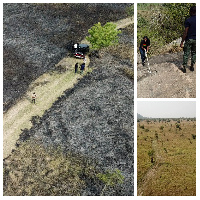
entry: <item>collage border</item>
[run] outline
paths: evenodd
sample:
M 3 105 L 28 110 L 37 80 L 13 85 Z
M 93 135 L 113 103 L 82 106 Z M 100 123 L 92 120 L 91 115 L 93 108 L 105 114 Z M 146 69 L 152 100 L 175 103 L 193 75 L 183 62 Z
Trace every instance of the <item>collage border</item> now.
M 26 0 L 20 1 L 7 1 L 3 0 L 1 4 L 1 24 L 3 24 L 3 3 L 134 3 L 134 196 L 125 196 L 121 197 L 117 196 L 113 197 L 101 196 L 95 197 L 100 199 L 122 199 L 120 198 L 127 199 L 143 199 L 141 198 L 150 199 L 158 199 L 162 198 L 162 200 L 168 199 L 172 197 L 168 196 L 156 196 L 158 197 L 152 196 L 137 196 L 137 102 L 142 101 L 196 101 L 196 117 L 197 121 L 196 128 L 196 133 L 200 128 L 199 120 L 200 118 L 200 112 L 198 114 L 197 110 L 200 111 L 200 81 L 199 82 L 200 76 L 200 69 L 196 68 L 196 78 L 197 76 L 196 85 L 196 98 L 141 98 L 137 98 L 137 4 L 140 3 L 191 3 L 188 1 L 183 0 L 181 1 L 161 1 L 163 0 L 143 1 L 136 0 L 120 1 L 116 0 L 112 1 L 109 0 L 105 1 L 73 1 L 69 0 L 63 1 L 64 0 L 58 1 L 53 0 L 48 2 L 48 0 L 44 1 L 37 0 L 33 1 Z M 200 192 L 197 188 L 200 188 L 200 159 L 196 159 L 196 163 L 196 196 L 172 196 L 173 199 L 196 199 L 200 197 Z M 46 199 L 55 199 L 59 198 L 64 199 L 93 199 L 94 197 L 86 196 L 88 197 L 82 197 L 62 196 L 56 197 L 38 197 L 37 198 L 41 199 L 45 198 Z M 3 196 L 3 177 L 1 178 L 1 190 L 0 194 L 3 199 L 22 199 L 20 198 L 28 199 L 32 199 L 36 197 L 20 197 L 19 196 L 11 197 Z M 198 158 L 200 158 L 200 141 L 197 135 L 196 144 L 196 158 Z M 3 59 L 2 57 L 1 78 L 1 91 L 3 91 Z M 1 114 L 1 132 L 3 138 L 3 115 Z M 196 63 L 200 63 L 199 49 L 197 52 L 197 58 Z M 193 0 L 192 3 L 196 3 L 197 10 L 200 4 L 197 0 Z M 200 35 L 199 25 L 197 22 L 197 35 Z M 200 47 L 200 40 L 197 39 L 197 47 Z M 2 53 L 3 51 L 3 36 L 1 41 L 2 47 Z M 0 172 L 2 176 L 3 172 L 3 164 Z M 3 149 L 1 155 L 1 159 L 3 162 Z M 2 95 L 1 102 L 3 106 L 3 93 Z M 197 18 L 199 21 L 199 15 L 197 12 Z M 3 148 L 3 140 L 1 140 L 1 144 Z M 3 109 L 1 106 L 1 112 L 3 114 Z

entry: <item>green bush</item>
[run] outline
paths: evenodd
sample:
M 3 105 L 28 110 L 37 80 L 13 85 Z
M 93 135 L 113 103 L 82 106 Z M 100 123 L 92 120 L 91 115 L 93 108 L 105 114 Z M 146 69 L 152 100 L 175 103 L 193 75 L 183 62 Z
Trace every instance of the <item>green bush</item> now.
M 116 29 L 116 25 L 110 22 L 107 22 L 103 27 L 99 21 L 98 23 L 94 25 L 91 29 L 88 30 L 88 33 L 91 35 L 86 37 L 86 39 L 91 43 L 92 47 L 92 48 L 97 49 L 101 49 L 101 48 L 110 46 L 118 43 L 118 34 L 122 32 L 121 31 Z
M 161 27 L 163 28 L 159 28 L 159 33 L 163 34 L 161 35 L 165 34 L 165 39 L 167 43 L 168 43 L 182 36 L 184 29 L 184 23 L 187 17 L 188 18 L 190 16 L 189 13 L 190 8 L 196 4 L 194 3 L 167 3 L 163 4 L 163 6 L 165 9 L 164 17 L 160 19 Z
M 169 43 L 178 38 L 182 37 L 184 29 L 184 23 L 185 19 L 189 16 L 189 11 L 190 7 L 195 5 L 195 3 L 166 3 L 162 4 L 153 5 L 147 4 L 138 4 L 138 10 L 148 10 L 148 12 L 145 11 L 143 12 L 138 13 L 138 25 L 137 40 L 138 48 L 142 38 L 146 35 L 148 36 L 151 41 L 150 51 L 149 52 L 149 56 L 154 55 L 156 55 L 169 50 L 166 50 L 165 45 Z M 178 48 L 175 46 L 173 50 L 174 51 L 178 51 Z
M 176 122 L 176 127 L 177 129 L 181 129 L 180 124 L 177 124 Z

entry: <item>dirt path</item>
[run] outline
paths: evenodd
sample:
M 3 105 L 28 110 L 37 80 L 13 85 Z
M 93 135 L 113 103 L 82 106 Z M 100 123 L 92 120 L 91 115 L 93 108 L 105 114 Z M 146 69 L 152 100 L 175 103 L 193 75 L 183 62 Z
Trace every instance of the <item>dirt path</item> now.
M 128 17 L 130 18 L 127 18 L 120 20 L 116 22 L 113 23 L 116 23 L 117 27 L 117 29 L 125 28 L 125 27 L 129 26 L 129 25 L 134 23 L 134 18 L 132 17 Z
M 82 76 L 78 74 L 76 76 L 74 73 L 74 66 L 76 62 L 82 63 L 82 60 L 66 57 L 59 62 L 56 66 L 60 66 L 62 69 L 66 69 L 66 72 L 62 73 L 55 71 L 51 73 L 46 73 L 41 76 L 37 79 L 30 85 L 28 90 L 25 96 L 20 100 L 5 113 L 3 117 L 3 158 L 6 158 L 11 153 L 12 149 L 15 149 L 15 145 L 23 129 L 30 129 L 32 125 L 30 121 L 33 116 L 42 116 L 45 110 L 49 109 L 52 105 L 63 92 L 68 89 L 73 87 L 73 86 Z M 116 22 L 117 29 L 126 27 L 134 22 L 132 18 L 128 18 L 126 19 L 120 20 Z M 33 92 L 36 92 L 37 97 L 36 101 L 36 105 L 31 103 L 31 96 Z M 87 59 L 86 66 L 86 71 L 90 61 L 88 56 L 85 58 Z M 87 42 L 84 39 L 81 43 Z
M 180 70 L 181 66 L 182 57 L 173 55 L 174 54 L 170 54 L 161 56 L 157 63 L 154 63 L 154 59 L 150 60 L 150 66 L 151 72 L 150 74 L 147 65 L 143 67 L 141 64 L 138 64 L 137 75 L 137 94 L 138 98 L 196 98 L 196 64 L 195 67 L 195 71 L 191 72 L 187 67 L 187 71 L 185 74 Z M 166 55 L 166 57 L 171 57 L 171 58 L 164 60 Z
M 153 140 L 152 143 L 152 148 L 155 152 L 155 162 L 153 166 L 149 169 L 142 179 L 142 180 L 139 185 L 138 183 L 137 194 L 139 196 L 143 196 L 147 187 L 147 184 L 152 180 L 154 176 L 157 172 L 158 169 L 160 165 L 158 164 L 163 163 L 163 159 L 159 154 L 157 146 L 157 140 Z
M 65 73 L 52 72 L 52 74 L 48 73 L 49 74 L 44 74 L 33 82 L 30 86 L 28 91 L 24 97 L 20 100 L 5 113 L 3 117 L 4 132 L 3 136 L 3 157 L 6 158 L 15 147 L 16 140 L 18 139 L 22 129 L 29 129 L 32 125 L 30 121 L 32 116 L 42 116 L 45 111 L 51 107 L 51 106 L 64 91 L 72 87 L 82 76 L 78 74 L 74 75 L 74 66 L 76 59 L 72 60 L 66 58 L 66 59 L 62 61 L 62 65 L 69 63 L 64 67 L 69 68 Z M 37 96 L 35 105 L 31 103 L 31 95 L 35 91 Z M 89 58 L 86 59 L 89 60 Z

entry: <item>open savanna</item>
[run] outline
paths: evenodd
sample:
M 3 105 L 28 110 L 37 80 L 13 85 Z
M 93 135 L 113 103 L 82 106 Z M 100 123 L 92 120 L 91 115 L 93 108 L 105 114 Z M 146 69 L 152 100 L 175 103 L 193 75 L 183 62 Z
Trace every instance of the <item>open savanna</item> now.
M 196 121 L 189 119 L 175 119 L 159 120 L 149 119 L 147 120 L 138 120 L 137 125 L 137 169 L 138 191 L 138 195 L 145 196 L 195 196 L 196 194 Z

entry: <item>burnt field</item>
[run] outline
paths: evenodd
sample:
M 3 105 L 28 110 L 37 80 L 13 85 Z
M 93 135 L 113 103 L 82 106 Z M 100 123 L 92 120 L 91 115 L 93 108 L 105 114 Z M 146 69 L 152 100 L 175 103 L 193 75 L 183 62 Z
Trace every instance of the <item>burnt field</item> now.
M 7 158 L 4 161 L 4 195 L 90 195 L 94 196 L 99 195 L 110 195 L 125 196 L 134 195 L 134 109 L 134 91 L 133 82 L 123 68 L 130 66 L 110 55 L 105 55 L 103 59 L 93 59 L 92 64 L 100 66 L 84 77 L 76 84 L 74 88 L 66 91 L 41 118 L 36 116 L 32 118 L 33 127 L 29 130 L 23 131 L 17 144 L 18 148 Z M 109 171 L 112 172 L 119 169 L 123 179 L 123 183 L 111 185 L 104 191 L 105 183 L 98 179 L 98 174 L 105 174 Z M 63 155 L 70 154 L 75 155 L 72 162 L 71 157 L 63 158 Z M 63 152 L 58 157 L 55 149 L 58 148 Z M 42 149 L 39 156 L 37 152 L 38 147 Z M 64 167 L 67 162 L 72 163 L 67 168 Z M 48 150 L 50 147 L 53 151 L 49 155 Z M 72 186 L 74 191 L 69 191 Z M 34 162 L 37 157 L 38 162 Z M 83 157 L 85 161 L 82 161 Z
M 55 64 L 65 56 L 67 55 L 67 47 L 72 41 L 77 42 L 84 38 L 87 34 L 88 29 L 96 23 L 100 21 L 102 24 L 108 21 L 113 21 L 127 17 L 126 8 L 129 4 L 4 4 L 3 7 L 3 82 L 3 90 L 4 112 L 23 95 L 32 81 L 45 72 L 53 68 Z

